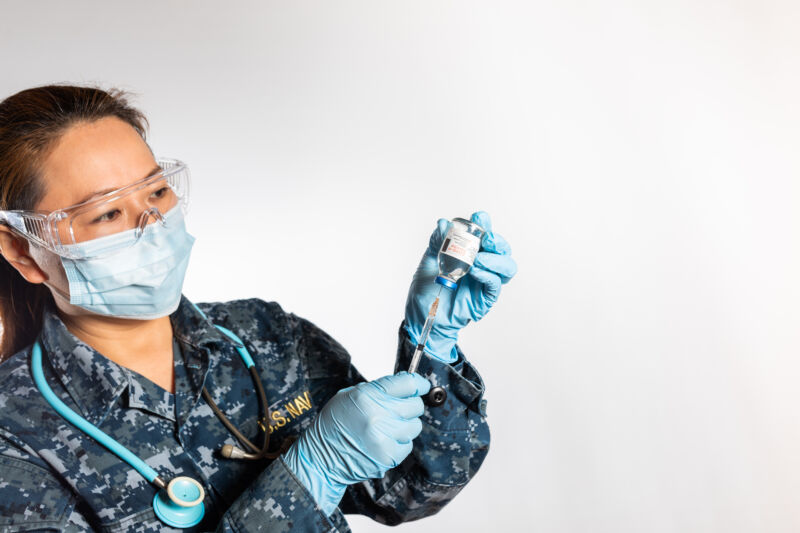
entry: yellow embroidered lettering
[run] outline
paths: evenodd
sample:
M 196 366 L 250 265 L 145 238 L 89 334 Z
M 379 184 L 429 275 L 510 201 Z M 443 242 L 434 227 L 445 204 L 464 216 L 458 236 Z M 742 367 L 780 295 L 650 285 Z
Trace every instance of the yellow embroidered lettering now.
M 310 409 L 311 408 L 310 404 L 307 403 L 302 396 L 298 396 L 295 400 L 295 404 L 297 407 L 300 413 Z
M 280 412 L 276 411 L 274 411 L 271 416 L 274 421 L 276 422 L 278 428 L 279 427 L 283 427 L 287 422 L 286 418 L 282 416 Z
M 295 417 L 299 417 L 301 413 L 293 404 L 294 403 L 290 402 L 286 404 L 285 405 L 285 406 L 288 412 Z

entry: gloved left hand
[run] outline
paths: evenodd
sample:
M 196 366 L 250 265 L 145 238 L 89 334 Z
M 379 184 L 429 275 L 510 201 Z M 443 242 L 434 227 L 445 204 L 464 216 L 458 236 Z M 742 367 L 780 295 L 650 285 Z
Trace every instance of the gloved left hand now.
M 431 384 L 419 374 L 400 373 L 342 389 L 328 401 L 314 421 L 284 455 L 286 465 L 309 491 L 322 510 L 329 515 L 335 510 L 348 485 L 369 479 L 383 477 L 387 471 L 402 462 L 412 449 L 412 441 L 423 429 L 419 418 L 425 410 L 420 396 L 430 390 Z
M 515 261 L 511 258 L 511 248 L 504 238 L 492 231 L 491 219 L 486 212 L 480 211 L 472 214 L 471 221 L 482 227 L 486 232 L 482 238 L 480 248 L 473 265 L 467 275 L 460 279 L 455 290 L 442 288 L 437 314 L 424 351 L 444 362 L 451 363 L 457 359 L 456 343 L 458 332 L 472 320 L 478 321 L 488 312 L 499 296 L 502 284 L 506 283 L 515 275 L 517 268 Z M 406 304 L 406 329 L 413 343 L 417 344 L 430 308 L 441 286 L 433 282 L 438 273 L 438 253 L 448 229 L 449 220 L 439 219 L 411 283 Z

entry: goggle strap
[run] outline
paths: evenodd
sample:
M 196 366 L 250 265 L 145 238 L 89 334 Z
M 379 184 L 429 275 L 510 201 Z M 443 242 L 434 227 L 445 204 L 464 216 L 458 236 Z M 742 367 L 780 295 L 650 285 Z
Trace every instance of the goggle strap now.
M 37 216 L 32 216 L 17 212 L 9 211 L 0 211 L 0 221 L 5 223 L 26 239 L 30 239 L 40 245 L 49 249 L 53 248 L 47 240 L 49 233 L 49 226 L 47 221 Z

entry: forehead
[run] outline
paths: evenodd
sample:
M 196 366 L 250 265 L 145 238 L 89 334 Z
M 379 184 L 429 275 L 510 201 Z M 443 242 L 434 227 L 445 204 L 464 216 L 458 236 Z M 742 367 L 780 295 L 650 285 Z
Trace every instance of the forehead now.
M 147 145 L 132 126 L 115 117 L 108 117 L 96 121 L 79 123 L 70 127 L 56 142 L 42 164 L 41 180 L 44 193 L 35 209 L 45 211 L 51 211 L 73 205 L 98 192 L 123 187 L 150 174 L 156 165 L 155 160 Z

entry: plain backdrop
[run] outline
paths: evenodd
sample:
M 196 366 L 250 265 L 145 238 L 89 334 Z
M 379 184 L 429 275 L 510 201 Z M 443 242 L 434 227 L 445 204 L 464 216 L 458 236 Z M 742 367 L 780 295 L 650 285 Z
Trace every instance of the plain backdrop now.
M 439 515 L 398 528 L 408 532 L 475 531 L 538 531 L 551 533 L 794 532 L 800 530 L 800 330 L 799 165 L 800 4 L 793 1 L 402 1 L 129 1 L 0 1 L 0 97 L 53 81 L 127 88 L 151 121 L 151 145 L 158 154 L 186 160 L 194 176 L 188 228 L 197 237 L 183 293 L 196 302 L 261 297 L 314 322 L 346 346 L 360 372 L 372 379 L 391 372 L 409 281 L 437 219 L 486 210 L 512 247 L 520 269 L 487 317 L 463 331 L 460 345 L 485 378 L 492 449 L 477 477 Z M 386 531 L 385 527 L 361 517 L 349 518 L 355 532 Z

